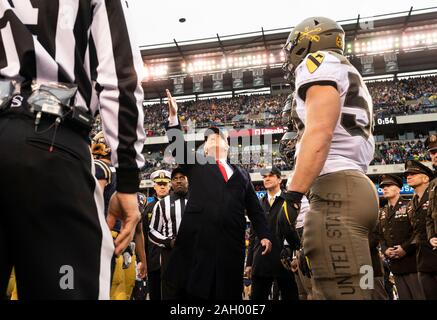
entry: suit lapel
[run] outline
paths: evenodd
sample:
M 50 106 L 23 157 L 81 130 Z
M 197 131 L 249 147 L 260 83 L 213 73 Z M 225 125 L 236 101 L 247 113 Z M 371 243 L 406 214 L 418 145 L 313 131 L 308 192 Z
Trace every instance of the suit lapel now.
M 233 172 L 231 176 L 228 180 L 228 184 L 229 182 L 230 181 L 231 181 L 235 179 L 241 174 L 238 167 L 235 165 L 233 164 L 229 164 L 228 162 L 228 165 L 232 168 Z

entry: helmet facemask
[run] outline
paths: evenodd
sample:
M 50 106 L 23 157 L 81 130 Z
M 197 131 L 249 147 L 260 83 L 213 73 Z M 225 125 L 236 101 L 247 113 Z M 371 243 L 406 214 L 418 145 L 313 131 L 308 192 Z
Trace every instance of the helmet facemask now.
M 291 60 L 292 60 L 292 53 L 294 49 L 295 49 L 299 42 L 300 35 L 300 31 L 295 38 L 291 41 L 290 40 L 284 45 L 282 49 L 284 53 L 285 59 L 285 61 L 282 66 L 282 69 L 284 73 L 284 78 L 290 83 L 294 83 L 294 72 L 297 66 L 297 65 L 293 64 Z

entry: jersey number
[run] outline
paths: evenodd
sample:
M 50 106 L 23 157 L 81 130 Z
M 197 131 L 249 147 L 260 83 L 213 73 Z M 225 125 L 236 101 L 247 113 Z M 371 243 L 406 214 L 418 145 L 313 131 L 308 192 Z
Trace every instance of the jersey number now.
M 362 125 L 357 122 L 355 114 L 345 113 L 343 112 L 341 115 L 341 124 L 344 129 L 352 136 L 361 136 L 366 139 L 370 136 L 373 120 L 370 115 L 369 106 L 365 98 L 359 95 L 359 90 L 361 86 L 361 79 L 357 74 L 349 72 L 348 75 L 349 82 L 349 86 L 346 97 L 344 105 L 345 107 L 361 109 L 366 111 L 368 120 L 368 125 Z
M 361 136 L 367 140 L 371 132 L 373 120 L 370 115 L 369 106 L 365 98 L 359 95 L 359 89 L 361 86 L 361 79 L 357 74 L 348 72 L 349 86 L 344 105 L 345 107 L 361 109 L 366 111 L 368 119 L 368 125 L 363 125 L 359 124 L 356 119 L 357 115 L 343 112 L 341 115 L 341 126 L 352 136 Z M 303 122 L 299 117 L 296 111 L 296 105 L 292 104 L 292 118 L 295 129 L 297 129 L 299 137 L 300 138 L 303 133 L 305 127 Z

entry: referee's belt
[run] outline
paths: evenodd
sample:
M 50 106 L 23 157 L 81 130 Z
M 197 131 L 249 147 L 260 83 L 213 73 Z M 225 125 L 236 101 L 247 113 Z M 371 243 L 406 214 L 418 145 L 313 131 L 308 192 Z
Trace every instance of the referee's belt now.
M 32 112 L 31 107 L 28 102 L 29 97 L 33 94 L 31 87 L 30 86 L 22 87 L 19 84 L 15 84 L 15 91 L 9 98 L 10 101 L 1 107 L 0 108 L 0 117 L 7 116 L 23 116 L 35 120 L 37 116 L 38 112 Z M 92 117 L 80 111 L 76 112 L 77 108 L 73 106 L 69 117 L 62 117 L 61 125 L 69 128 L 87 140 L 89 140 L 89 134 L 91 130 Z M 54 123 L 59 116 L 47 113 L 41 113 L 41 123 Z M 91 122 L 89 127 L 76 124 L 79 122 L 71 120 L 71 112 L 76 114 L 79 112 L 83 114 L 77 114 L 75 118 L 83 119 L 88 118 Z M 4 96 L 0 98 L 0 102 L 5 98 Z M 72 111 L 74 107 L 76 110 Z

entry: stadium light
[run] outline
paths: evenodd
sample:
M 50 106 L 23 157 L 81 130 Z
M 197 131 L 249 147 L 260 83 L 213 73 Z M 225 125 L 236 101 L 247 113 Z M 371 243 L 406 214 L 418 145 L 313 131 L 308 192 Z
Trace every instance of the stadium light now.
M 155 65 L 144 65 L 144 74 L 143 81 L 147 81 L 151 79 L 156 79 L 166 77 L 168 74 L 168 65 L 166 64 L 157 64 Z
M 181 71 L 184 73 L 201 73 L 211 71 L 224 71 L 233 69 L 261 67 L 275 64 L 285 59 L 285 54 L 281 51 L 276 52 L 262 53 L 222 57 L 223 58 L 196 58 L 186 63 L 184 62 L 181 63 Z
M 353 45 L 349 43 L 346 48 L 346 53 L 354 53 L 371 54 L 387 52 L 396 50 L 400 48 L 407 49 L 419 49 L 437 45 L 437 32 L 433 30 L 426 32 L 414 32 L 405 33 L 400 36 L 389 36 L 370 39 L 362 39 L 354 41 Z

